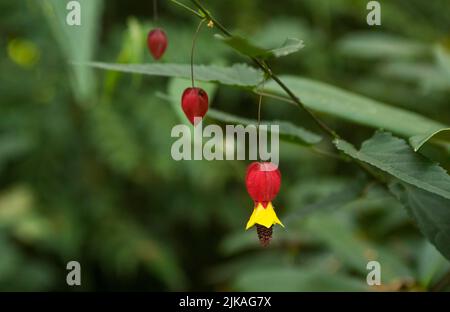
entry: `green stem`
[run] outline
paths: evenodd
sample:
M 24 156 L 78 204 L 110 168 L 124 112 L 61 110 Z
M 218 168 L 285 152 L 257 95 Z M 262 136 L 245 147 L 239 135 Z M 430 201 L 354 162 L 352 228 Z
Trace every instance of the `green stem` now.
M 212 21 L 217 28 L 224 34 L 229 37 L 233 36 L 232 35 L 222 24 L 213 17 L 211 15 L 199 2 L 198 0 L 190 0 L 204 15 L 208 20 Z
M 259 134 L 259 130 L 261 119 L 261 111 L 262 99 L 262 95 L 259 96 L 258 105 L 257 122 L 257 130 Z
M 311 111 L 307 108 L 305 106 L 297 96 L 280 80 L 277 76 L 273 74 L 271 70 L 269 71 L 269 76 L 287 93 L 292 100 L 312 118 L 317 125 L 321 128 L 333 139 L 338 139 L 341 137 L 325 123 L 320 119 Z
M 196 11 L 184 4 L 179 2 L 176 0 L 170 0 L 175 4 L 176 4 L 181 7 L 187 10 L 191 13 L 192 13 L 198 17 L 202 19 L 205 17 L 203 16 Z
M 191 54 L 191 74 L 192 88 L 194 88 L 194 54 L 196 42 L 199 32 L 205 20 L 206 19 L 202 19 L 199 24 L 194 35 L 192 43 Z
M 153 0 L 153 17 L 155 25 L 158 19 L 158 14 L 157 12 L 158 8 L 157 4 L 157 0 Z
M 255 89 L 254 91 L 256 94 L 264 96 L 270 98 L 275 99 L 279 101 L 285 102 L 289 104 L 296 105 L 291 99 L 287 98 L 288 97 L 274 95 L 274 94 L 261 91 L 259 89 Z
M 260 95 L 259 94 L 258 104 L 257 121 L 256 132 L 257 130 L 257 146 L 259 147 L 260 142 L 259 141 L 260 138 L 259 133 L 260 126 L 261 120 L 261 115 L 262 97 L 264 96 Z M 257 153 L 257 160 L 260 161 L 259 157 L 259 153 Z M 264 88 L 265 79 L 262 84 Z

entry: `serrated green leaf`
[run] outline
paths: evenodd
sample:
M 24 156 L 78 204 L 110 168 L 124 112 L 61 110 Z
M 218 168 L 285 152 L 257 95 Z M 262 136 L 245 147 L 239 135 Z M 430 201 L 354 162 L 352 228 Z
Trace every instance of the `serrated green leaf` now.
M 271 125 L 279 125 L 279 134 L 281 139 L 284 140 L 304 145 L 314 145 L 319 143 L 322 139 L 322 137 L 310 131 L 300 127 L 296 126 L 291 123 L 283 121 L 261 121 L 261 125 L 267 125 L 270 132 L 271 132 Z M 216 120 L 224 122 L 228 124 L 257 125 L 257 121 L 256 120 L 244 118 L 212 109 L 208 111 L 207 117 Z
M 450 128 L 442 128 L 423 134 L 414 136 L 409 138 L 409 142 L 412 147 L 413 147 L 414 151 L 418 151 L 424 144 L 431 140 L 442 143 L 445 145 L 449 145 L 450 139 Z
M 243 87 L 254 87 L 260 83 L 263 79 L 263 75 L 261 71 L 255 69 L 245 64 L 235 64 L 230 67 L 226 67 L 214 65 L 194 65 L 195 80 L 210 82 L 215 82 L 228 85 Z M 91 62 L 85 63 L 75 63 L 76 66 L 88 66 L 107 70 L 111 70 L 130 73 L 136 73 L 153 76 L 174 77 L 189 79 L 191 78 L 191 67 L 187 64 L 123 64 L 111 63 Z
M 280 78 L 302 101 L 307 108 L 341 118 L 356 123 L 377 128 L 388 130 L 408 138 L 417 135 L 428 133 L 437 129 L 446 128 L 446 126 L 440 123 L 420 115 L 403 109 L 392 107 L 383 103 L 319 82 L 304 78 L 291 76 L 281 76 Z M 286 101 L 293 102 L 286 97 L 285 93 L 275 82 L 271 81 L 266 84 L 264 89 L 265 93 L 283 97 Z
M 393 137 L 390 133 L 382 132 L 378 132 L 371 138 L 363 143 L 360 150 L 356 150 L 354 146 L 343 140 L 335 140 L 334 143 L 338 149 L 351 157 L 369 164 L 378 168 L 407 183 L 418 187 L 419 188 L 444 197 L 450 200 L 450 177 L 444 169 L 419 154 L 415 153 L 405 141 L 399 138 Z
M 246 39 L 237 35 L 232 37 L 225 37 L 217 33 L 214 37 L 219 40 L 223 42 L 235 50 L 241 53 L 246 56 L 255 57 L 260 57 L 267 56 L 267 50 L 257 46 L 251 43 Z
M 258 45 L 265 47 L 272 47 L 279 46 L 281 42 L 280 33 L 287 38 L 301 38 L 305 42 L 311 42 L 311 45 L 318 43 L 312 40 L 312 36 L 311 31 L 304 21 L 297 18 L 284 16 L 280 17 L 275 17 L 269 21 L 265 22 L 259 30 L 252 36 L 252 40 L 254 40 L 254 42 L 258 42 Z
M 259 58 L 266 59 L 272 57 L 280 57 L 289 55 L 298 51 L 304 47 L 303 41 L 295 38 L 287 38 L 283 44 L 278 48 L 270 49 L 266 49 L 258 46 L 250 42 L 249 40 L 239 36 L 227 37 L 217 34 L 214 36 L 235 50 L 246 56 Z
M 304 45 L 303 41 L 295 38 L 287 38 L 281 47 L 270 50 L 270 53 L 277 57 L 287 56 L 288 55 L 296 52 L 303 48 L 304 48 L 305 45 Z
M 307 108 L 339 117 L 356 123 L 389 130 L 406 137 L 423 136 L 428 136 L 438 129 L 446 129 L 446 126 L 430 119 L 412 112 L 390 106 L 365 97 L 348 92 L 326 84 L 299 77 L 284 76 L 280 79 L 301 99 Z M 196 80 L 209 82 L 213 82 L 240 87 L 255 88 L 263 79 L 263 72 L 243 64 L 236 64 L 230 67 L 195 65 L 195 74 Z M 186 78 L 190 79 L 190 65 L 186 64 L 121 64 L 94 62 L 82 63 L 84 65 L 109 70 L 158 76 Z M 264 92 L 270 94 L 284 97 L 287 101 L 291 101 L 280 87 L 272 81 L 265 84 Z M 418 138 L 413 140 L 415 149 L 428 140 Z M 444 136 L 444 144 L 450 143 L 450 139 Z
M 395 182 L 390 184 L 390 190 L 405 206 L 418 225 L 420 230 L 427 238 L 446 258 L 450 260 L 450 199 L 446 198 L 424 190 L 409 184 L 399 182 Z

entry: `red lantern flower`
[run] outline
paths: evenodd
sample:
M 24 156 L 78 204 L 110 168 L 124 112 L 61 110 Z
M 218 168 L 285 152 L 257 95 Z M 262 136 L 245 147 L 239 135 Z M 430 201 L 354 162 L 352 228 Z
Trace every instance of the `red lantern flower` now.
M 207 92 L 200 88 L 192 87 L 193 88 L 188 88 L 183 92 L 182 97 L 182 108 L 190 123 L 194 125 L 195 118 L 203 118 L 206 114 L 208 110 L 208 97 Z
M 248 166 L 247 170 L 246 181 L 247 191 L 254 201 L 254 209 L 245 229 L 250 229 L 253 225 L 256 225 L 258 236 L 260 241 L 263 246 L 268 246 L 272 237 L 273 225 L 275 224 L 279 224 L 284 227 L 284 226 L 278 218 L 272 205 L 272 200 L 275 198 L 279 191 L 281 183 L 281 174 L 276 165 L 266 162 L 254 162 Z
M 149 50 L 153 56 L 155 60 L 157 60 L 161 58 L 165 51 L 167 47 L 168 43 L 167 37 L 165 33 L 162 29 L 158 28 L 155 29 L 149 32 L 147 39 L 147 43 Z

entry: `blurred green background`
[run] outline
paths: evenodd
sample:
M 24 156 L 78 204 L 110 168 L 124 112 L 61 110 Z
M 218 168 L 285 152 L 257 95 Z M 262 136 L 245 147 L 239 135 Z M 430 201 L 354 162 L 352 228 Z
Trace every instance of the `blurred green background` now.
M 274 203 L 281 220 L 286 222 L 286 229 L 276 228 L 270 249 L 261 249 L 254 230 L 245 232 L 244 227 L 252 208 L 252 202 L 246 192 L 244 180 L 247 161 L 173 161 L 170 155 L 172 126 L 184 121 L 178 109 L 181 92 L 190 81 L 119 73 L 74 66 L 70 62 L 93 60 L 127 63 L 152 63 L 145 41 L 148 31 L 156 26 L 164 28 L 169 38 L 169 46 L 162 62 L 189 63 L 192 38 L 198 19 L 169 1 L 159 1 L 159 21 L 153 22 L 152 1 L 82 1 L 82 28 L 64 28 L 66 0 L 22 0 L 0 2 L 0 97 L 0 290 L 56 290 L 60 291 L 95 290 L 133 290 L 156 291 L 193 290 L 286 291 L 444 290 L 443 278 L 450 268 L 449 263 L 426 241 L 401 205 L 381 187 L 366 181 L 363 174 L 354 165 L 321 155 L 311 149 L 287 143 L 281 144 L 280 167 L 283 178 L 281 191 Z M 450 54 L 450 4 L 448 0 L 407 0 L 381 1 L 383 26 L 369 27 L 366 22 L 366 0 L 290 0 L 278 1 L 236 0 L 220 1 L 204 0 L 203 4 L 230 29 L 269 46 L 280 45 L 287 36 L 304 40 L 306 47 L 298 53 L 272 62 L 275 72 L 305 76 L 422 114 L 445 124 L 450 124 L 450 78 L 443 73 L 439 50 Z M 230 87 L 205 85 L 213 95 L 212 107 L 244 117 L 256 118 L 257 98 L 252 93 Z M 226 65 L 247 60 L 213 38 L 215 30 L 204 28 L 199 36 L 195 57 L 196 63 Z M 296 108 L 265 98 L 262 118 L 287 120 L 308 129 L 318 131 L 310 120 Z M 323 116 L 347 140 L 357 143 L 371 136 L 373 130 Z M 381 263 L 383 286 L 370 289 L 366 283 L 366 263 L 374 259 Z M 72 260 L 81 262 L 82 286 L 69 288 L 66 283 L 66 263 Z M 440 161 L 444 168 L 450 168 L 450 160 L 442 156 L 430 145 L 422 151 Z M 324 142 L 320 148 L 332 151 L 331 144 Z

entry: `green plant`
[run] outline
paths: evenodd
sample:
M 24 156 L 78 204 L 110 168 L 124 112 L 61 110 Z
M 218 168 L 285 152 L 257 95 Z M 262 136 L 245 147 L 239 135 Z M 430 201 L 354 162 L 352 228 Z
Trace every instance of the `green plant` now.
M 285 56 L 300 49 L 301 45 L 286 45 L 274 50 L 268 50 L 255 46 L 243 38 L 235 37 L 218 21 L 211 14 L 198 0 L 191 1 L 198 9 L 198 17 L 211 23 L 227 37 L 218 38 L 246 56 L 263 71 L 266 77 L 272 80 L 267 87 L 260 88 L 261 81 L 257 78 L 253 82 L 255 92 L 270 96 L 276 94 L 283 97 L 282 92 L 287 96 L 286 100 L 292 102 L 309 115 L 314 121 L 328 136 L 332 138 L 336 148 L 346 154 L 348 158 L 386 187 L 391 183 L 397 183 L 406 187 L 417 189 L 433 198 L 433 209 L 440 206 L 439 212 L 445 214 L 450 214 L 447 207 L 450 207 L 450 177 L 445 170 L 422 156 L 417 154 L 402 140 L 394 137 L 387 133 L 378 133 L 372 139 L 365 142 L 361 151 L 357 151 L 319 118 L 310 109 L 290 87 L 298 82 L 294 79 L 288 79 L 289 83 L 284 83 L 283 78 L 278 77 L 268 65 L 267 58 L 273 56 Z M 445 126 L 421 116 L 408 112 L 392 108 L 358 96 L 351 95 L 336 89 L 306 81 L 306 88 L 295 84 L 295 88 L 300 95 L 304 90 L 315 94 L 307 95 L 308 101 L 312 107 L 316 106 L 319 111 L 321 103 L 336 111 L 337 116 L 342 115 L 359 123 L 365 123 L 369 125 L 377 125 L 374 120 L 378 117 L 368 111 L 375 111 L 379 116 L 378 123 L 386 123 L 385 130 L 390 128 L 400 134 L 408 135 L 413 143 L 417 141 L 417 137 L 423 135 L 428 137 L 424 140 L 420 140 L 422 144 L 431 139 L 439 132 L 446 131 Z M 450 218 L 435 220 L 422 217 L 422 214 L 413 214 L 422 231 L 430 240 L 446 257 L 450 259 L 450 237 L 447 231 L 450 224 L 440 222 L 450 222 Z M 411 200 L 406 188 L 396 190 L 390 189 L 402 202 L 409 209 L 424 209 L 421 199 Z M 215 81 L 226 84 L 219 72 L 208 68 L 208 78 L 197 77 L 198 80 Z M 129 72 L 137 72 L 131 67 L 116 65 L 91 64 L 95 67 L 114 68 Z M 448 147 L 450 141 L 445 137 L 434 142 Z M 183 75 L 169 71 L 170 65 L 166 65 L 168 75 L 179 77 Z M 143 73 L 150 73 L 152 65 L 142 66 Z M 241 71 L 240 76 L 250 76 L 252 69 Z M 374 152 L 370 157 L 363 157 L 365 149 Z M 374 168 L 380 169 L 390 176 L 381 176 L 379 172 L 375 172 Z M 341 104 L 346 102 L 349 106 L 347 111 Z M 335 106 L 331 105 L 326 101 L 337 102 Z M 314 96 L 323 98 L 315 101 Z M 351 109 L 349 105 L 354 105 L 356 109 Z M 386 115 L 393 119 L 386 120 Z M 357 104 L 363 107 L 356 108 Z
M 449 290 L 450 263 L 442 254 L 448 254 L 448 203 L 449 135 L 448 30 L 448 1 L 399 0 L 382 2 L 382 27 L 368 28 L 364 17 L 365 1 L 288 0 L 281 2 L 250 0 L 200 1 L 216 20 L 233 28 L 232 38 L 221 32 L 192 2 L 184 0 L 183 9 L 169 1 L 160 1 L 161 16 L 157 23 L 149 14 L 152 1 L 131 3 L 120 1 L 79 0 L 82 8 L 81 27 L 67 26 L 65 0 L 3 2 L 0 6 L 0 27 L 5 48 L 0 63 L 2 71 L 0 118 L 0 290 L 242 290 L 246 291 Z M 207 92 L 210 106 L 203 125 L 279 125 L 282 188 L 274 203 L 286 229 L 274 225 L 270 248 L 261 249 L 253 231 L 243 231 L 254 204 L 244 187 L 246 163 L 239 161 L 176 161 L 169 156 L 171 148 L 170 132 L 174 124 L 182 123 L 191 128 L 180 104 L 180 99 L 195 72 L 195 86 Z M 145 44 L 148 30 L 162 26 L 171 42 L 162 59 L 154 63 Z M 248 56 L 265 63 L 310 111 L 341 137 L 335 140 Z M 70 259 L 82 263 L 82 286 L 73 289 L 65 284 L 65 266 Z M 381 264 L 381 286 L 367 286 L 367 263 L 374 259 Z M 190 60 L 193 31 L 200 20 L 214 27 L 199 32 L 195 54 L 196 65 Z M 95 58 L 109 63 L 92 62 Z M 85 63 L 106 71 L 95 70 Z M 440 248 L 440 254 L 430 241 Z
M 332 140 L 341 157 L 353 162 L 379 183 L 390 190 L 407 208 L 418 224 L 422 232 L 437 248 L 445 256 L 450 260 L 450 235 L 448 231 L 450 224 L 450 176 L 443 168 L 417 153 L 418 149 L 428 141 L 442 146 L 444 151 L 449 149 L 450 139 L 448 135 L 437 135 L 450 132 L 447 127 L 425 117 L 413 113 L 398 109 L 319 83 L 303 79 L 278 77 L 268 64 L 267 58 L 283 56 L 298 51 L 301 47 L 296 40 L 292 45 L 288 43 L 277 49 L 267 50 L 256 46 L 241 37 L 234 37 L 198 0 L 190 0 L 198 10 L 196 16 L 214 25 L 225 37 L 217 37 L 222 41 L 246 56 L 264 73 L 254 74 L 254 69 L 247 68 L 239 71 L 239 77 L 246 80 L 253 79 L 249 84 L 256 93 L 275 97 L 293 103 L 308 114 L 314 121 Z M 371 139 L 366 141 L 359 151 L 343 139 L 314 113 L 311 109 L 328 113 L 371 126 L 381 127 L 409 137 L 412 148 L 403 140 L 385 132 L 379 132 Z M 154 66 L 150 65 L 137 66 L 91 63 L 93 67 L 151 74 Z M 203 67 L 204 75 L 198 75 L 197 80 L 213 81 L 225 84 L 236 84 L 236 81 L 230 82 L 222 77 L 221 72 L 212 67 Z M 161 67 L 167 69 L 162 74 L 177 77 L 184 77 L 182 69 L 176 72 L 169 69 L 172 65 L 168 64 Z M 426 216 L 426 209 L 438 209 L 440 214 L 435 214 L 435 218 Z M 261 87 L 263 76 L 271 80 L 266 86 Z M 305 102 L 299 100 L 303 93 L 307 93 Z

